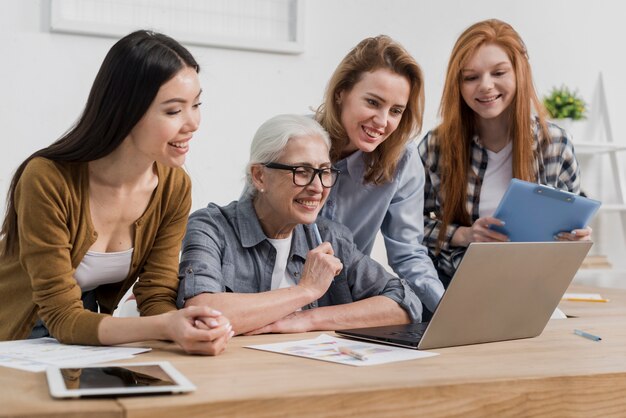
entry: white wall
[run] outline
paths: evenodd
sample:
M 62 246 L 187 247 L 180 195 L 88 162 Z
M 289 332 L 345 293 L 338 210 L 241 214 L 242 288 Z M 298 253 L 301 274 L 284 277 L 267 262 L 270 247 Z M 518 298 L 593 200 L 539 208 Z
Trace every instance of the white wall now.
M 194 186 L 194 210 L 212 201 L 224 204 L 238 197 L 242 187 L 243 171 L 250 139 L 260 122 L 278 113 L 306 113 L 311 106 L 317 106 L 332 70 L 349 49 L 364 37 L 384 33 L 398 39 L 416 58 L 426 74 L 426 101 L 425 130 L 434 126 L 448 57 L 456 37 L 473 22 L 493 17 L 508 21 L 518 30 L 528 46 L 538 92 L 545 93 L 554 85 L 565 84 L 579 89 L 583 96 L 590 99 L 600 70 L 604 73 L 614 132 L 619 139 L 626 110 L 626 58 L 622 43 L 626 38 L 623 8 L 619 0 L 596 2 L 588 0 L 528 0 L 523 2 L 495 0 L 315 0 L 306 2 L 306 52 L 300 55 L 279 55 L 193 46 L 189 47 L 200 63 L 203 89 L 203 122 L 193 141 L 187 164 Z M 81 111 L 97 69 L 115 39 L 50 33 L 48 29 L 49 0 L 0 0 L 0 57 L 2 149 L 0 156 L 0 202 L 4 208 L 6 190 L 13 170 L 30 153 L 52 142 L 70 126 Z

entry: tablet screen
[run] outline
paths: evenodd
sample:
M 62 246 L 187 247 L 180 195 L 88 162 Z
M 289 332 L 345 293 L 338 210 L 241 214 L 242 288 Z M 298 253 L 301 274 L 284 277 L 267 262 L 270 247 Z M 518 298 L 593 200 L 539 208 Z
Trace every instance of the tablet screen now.
M 48 368 L 47 375 L 51 393 L 55 397 L 111 396 L 124 396 L 154 393 L 160 393 L 187 392 L 196 388 L 168 362 L 157 362 L 116 365 L 104 365 L 77 367 Z
M 132 387 L 161 386 L 165 386 L 174 385 L 175 383 L 163 370 L 159 365 L 144 365 L 142 366 L 119 366 L 97 367 L 73 368 L 62 368 L 61 372 L 66 388 L 71 389 L 113 388 Z

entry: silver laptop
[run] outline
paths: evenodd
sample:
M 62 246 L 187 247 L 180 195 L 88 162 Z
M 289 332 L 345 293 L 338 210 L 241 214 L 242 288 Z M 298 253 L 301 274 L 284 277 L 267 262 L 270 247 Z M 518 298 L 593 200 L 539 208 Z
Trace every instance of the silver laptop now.
M 471 243 L 442 299 L 436 309 L 430 322 L 426 323 L 364 328 L 336 331 L 341 336 L 419 349 L 428 349 L 534 337 L 542 332 L 592 245 L 590 241 L 577 242 L 487 243 Z

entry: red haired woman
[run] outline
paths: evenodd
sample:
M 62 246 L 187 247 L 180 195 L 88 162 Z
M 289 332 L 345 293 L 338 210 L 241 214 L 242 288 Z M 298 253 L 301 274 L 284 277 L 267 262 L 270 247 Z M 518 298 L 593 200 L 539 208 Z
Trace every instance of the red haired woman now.
M 490 225 L 502 225 L 501 221 L 492 216 L 511 179 L 516 178 L 548 185 L 575 193 L 580 192 L 580 174 L 573 147 L 566 132 L 545 120 L 545 111 L 535 92 L 526 47 L 517 32 L 507 23 L 493 19 L 475 23 L 464 31 L 455 44 L 449 62 L 440 109 L 441 123 L 423 139 L 418 148 L 426 173 L 424 208 L 425 230 L 424 242 L 428 247 L 442 282 L 447 285 L 470 243 L 481 241 L 508 241 L 507 236 L 491 230 Z M 591 228 L 559 233 L 555 238 L 563 240 L 589 239 Z

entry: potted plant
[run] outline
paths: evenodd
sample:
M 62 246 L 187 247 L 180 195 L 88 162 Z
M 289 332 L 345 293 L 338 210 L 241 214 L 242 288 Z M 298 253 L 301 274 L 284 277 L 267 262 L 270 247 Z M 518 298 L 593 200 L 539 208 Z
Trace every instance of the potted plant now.
M 548 95 L 544 96 L 543 103 L 552 121 L 559 126 L 567 131 L 574 136 L 577 136 L 576 133 L 582 131 L 579 127 L 580 123 L 586 118 L 587 109 L 587 105 L 576 90 L 571 90 L 564 85 L 560 87 L 554 87 Z

